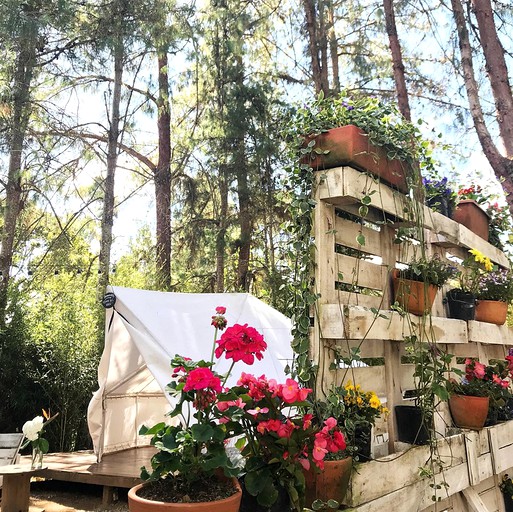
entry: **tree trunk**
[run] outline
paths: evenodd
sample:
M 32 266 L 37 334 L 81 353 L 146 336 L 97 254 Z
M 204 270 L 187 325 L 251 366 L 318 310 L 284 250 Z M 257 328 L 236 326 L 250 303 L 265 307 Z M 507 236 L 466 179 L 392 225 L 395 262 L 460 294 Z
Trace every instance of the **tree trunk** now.
M 340 94 L 339 58 L 338 60 L 338 42 L 335 29 L 335 22 L 333 4 L 332 0 L 328 0 L 327 12 L 328 14 L 328 31 L 330 54 L 332 69 L 333 94 Z
M 464 11 L 460 0 L 451 0 L 452 9 L 457 29 L 460 50 L 464 81 L 472 117 L 477 134 L 484 153 L 493 169 L 497 177 L 501 182 L 510 211 L 513 216 L 513 161 L 501 155 L 490 134 L 485 122 L 483 113 L 479 97 L 479 91 L 473 67 L 472 52 Z
M 171 214 L 170 210 L 171 196 L 171 173 L 170 169 L 171 149 L 170 114 L 168 72 L 167 70 L 168 60 L 167 53 L 161 50 L 158 54 L 159 93 L 158 102 L 158 143 L 159 151 L 157 168 L 155 172 L 156 227 L 156 250 L 157 272 L 159 288 L 168 291 L 171 287 Z
M 324 23 L 318 25 L 318 19 L 322 20 L 322 13 L 316 0 L 303 0 L 305 12 L 305 18 L 308 35 L 308 46 L 311 60 L 312 70 L 312 77 L 314 81 L 315 89 L 317 93 L 322 91 L 325 95 L 329 95 L 329 85 L 327 79 L 327 37 Z
M 513 158 L 513 96 L 509 80 L 507 67 L 505 59 L 505 51 L 499 39 L 495 25 L 493 12 L 490 0 L 472 0 L 475 15 L 477 20 L 481 45 L 485 59 L 487 73 L 491 86 L 496 108 L 496 113 L 500 134 L 502 140 L 506 151 L 506 156 Z
M 5 188 L 5 204 L 0 254 L 0 327 L 4 326 L 8 299 L 8 290 L 13 257 L 13 251 L 18 220 L 23 207 L 22 196 L 21 172 L 23 147 L 30 114 L 30 89 L 36 61 L 36 42 L 37 32 L 33 29 L 30 34 L 21 40 L 21 48 L 16 60 L 12 93 L 13 100 L 12 115 L 10 122 L 10 132 L 8 138 L 9 158 L 7 180 Z
M 218 294 L 224 292 L 225 259 L 226 245 L 227 215 L 228 217 L 228 194 L 227 173 L 224 163 L 220 167 L 219 186 L 220 202 L 219 223 L 216 238 L 216 281 L 215 290 Z
M 391 52 L 393 67 L 393 73 L 399 109 L 404 118 L 411 122 L 411 114 L 405 77 L 405 71 L 400 42 L 398 37 L 393 4 L 393 0 L 383 0 L 383 4 L 385 15 L 386 29 L 389 40 L 389 44 Z
M 122 41 L 117 40 L 114 50 L 114 83 L 111 107 L 111 119 L 108 136 L 107 172 L 104 184 L 104 195 L 103 212 L 101 226 L 101 241 L 100 245 L 98 290 L 100 298 L 105 292 L 106 287 L 109 283 L 109 274 L 113 232 L 114 207 L 115 197 L 115 175 L 117 164 L 120 115 L 121 92 L 123 71 L 124 49 Z

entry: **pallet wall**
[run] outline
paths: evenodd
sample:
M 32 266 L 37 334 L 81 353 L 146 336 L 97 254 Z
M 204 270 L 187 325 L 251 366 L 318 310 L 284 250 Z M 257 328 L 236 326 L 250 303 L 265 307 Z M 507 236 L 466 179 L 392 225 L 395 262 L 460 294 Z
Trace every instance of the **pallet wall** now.
M 404 337 L 413 334 L 437 343 L 454 356 L 455 365 L 462 367 L 461 358 L 476 357 L 485 364 L 494 359 L 503 359 L 513 342 L 513 332 L 510 327 L 448 318 L 443 299 L 446 289 L 438 291 L 431 317 L 403 316 L 389 309 L 392 302 L 391 271 L 420 255 L 419 243 L 424 244 L 427 253 L 452 262 L 465 258 L 471 248 L 477 249 L 500 266 L 509 267 L 509 261 L 503 253 L 461 225 L 390 188 L 367 174 L 349 167 L 340 167 L 317 172 L 316 202 L 314 226 L 315 248 L 315 291 L 321 295 L 312 313 L 311 358 L 319 364 L 317 391 L 322 396 L 334 382 L 340 385 L 350 380 L 379 395 L 391 411 L 398 404 L 411 403 L 403 398 L 405 390 L 414 389 L 413 366 L 406 363 Z M 410 511 L 437 510 L 493 512 L 503 510 L 502 498 L 496 485 L 504 472 L 513 473 L 513 421 L 487 428 L 477 433 L 453 428 L 447 404 L 442 404 L 436 415 L 436 428 L 439 435 L 439 450 L 447 459 L 444 477 L 449 486 L 438 494 L 442 500 L 433 506 L 431 479 L 419 477 L 419 469 L 429 457 L 429 447 L 411 447 L 397 442 L 393 413 L 375 426 L 373 451 L 376 460 L 361 464 L 353 475 L 347 505 L 357 512 L 372 512 L 392 509 Z M 356 348 L 365 364 L 348 367 L 340 358 L 349 358 Z M 363 221 L 360 216 L 362 201 L 367 202 L 371 203 Z M 421 219 L 422 229 L 413 219 Z M 399 235 L 406 241 L 396 243 Z

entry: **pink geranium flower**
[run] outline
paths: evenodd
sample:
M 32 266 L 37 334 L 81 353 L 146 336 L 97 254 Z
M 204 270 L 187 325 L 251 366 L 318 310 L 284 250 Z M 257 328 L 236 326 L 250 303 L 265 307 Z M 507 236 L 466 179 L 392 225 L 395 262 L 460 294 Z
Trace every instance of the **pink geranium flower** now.
M 255 329 L 246 325 L 236 324 L 226 330 L 217 342 L 218 346 L 215 351 L 216 358 L 220 358 L 224 352 L 226 359 L 231 359 L 235 362 L 242 361 L 249 365 L 253 364 L 255 357 L 260 361 L 263 357 L 262 352 L 266 351 L 267 345 L 262 335 Z
M 203 367 L 198 367 L 190 372 L 187 377 L 184 388 L 185 392 L 193 390 L 201 390 L 210 389 L 217 393 L 221 392 L 221 382 L 219 377 L 215 376 L 209 368 Z

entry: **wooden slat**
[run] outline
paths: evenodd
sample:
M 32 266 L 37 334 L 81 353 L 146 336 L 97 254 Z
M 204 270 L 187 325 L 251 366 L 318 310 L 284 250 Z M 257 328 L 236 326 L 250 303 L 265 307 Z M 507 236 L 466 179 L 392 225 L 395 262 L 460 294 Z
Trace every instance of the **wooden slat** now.
M 489 512 L 489 510 L 477 492 L 470 487 L 463 490 L 462 493 L 467 503 L 469 512 Z
M 488 344 L 511 345 L 513 342 L 513 328 L 507 326 L 506 324 L 501 326 L 484 322 L 468 321 L 469 341 Z
M 326 179 L 319 184 L 319 198 L 337 206 L 343 206 L 349 204 L 359 203 L 364 196 L 368 195 L 372 198 L 371 206 L 400 218 L 404 218 L 405 204 L 405 200 L 403 195 L 392 189 L 382 183 L 378 183 L 369 176 L 350 167 L 336 167 L 322 172 Z
M 23 434 L 19 433 L 2 433 L 0 436 L 0 449 L 7 448 L 17 448 L 21 445 L 23 438 Z
M 336 270 L 335 279 L 338 281 L 363 287 L 379 290 L 383 289 L 383 283 L 386 283 L 387 270 L 384 266 L 371 263 L 363 260 L 340 254 L 336 254 Z
M 417 333 L 423 328 L 425 338 L 440 343 L 468 343 L 467 336 L 466 322 L 459 320 L 434 317 L 430 319 L 432 325 L 423 327 L 421 318 L 411 314 L 408 321 L 396 312 L 386 311 L 381 312 L 386 318 L 377 317 L 373 312 L 358 307 L 348 306 L 345 318 L 347 336 L 351 339 L 361 339 L 365 338 L 401 341 L 407 336 L 411 334 L 411 326 L 413 326 Z
M 340 244 L 357 250 L 361 250 L 367 253 L 380 256 L 381 254 L 380 247 L 381 232 L 343 218 L 336 216 L 335 219 L 335 241 Z M 357 242 L 357 238 L 359 235 L 363 235 L 365 239 L 365 244 L 362 246 Z

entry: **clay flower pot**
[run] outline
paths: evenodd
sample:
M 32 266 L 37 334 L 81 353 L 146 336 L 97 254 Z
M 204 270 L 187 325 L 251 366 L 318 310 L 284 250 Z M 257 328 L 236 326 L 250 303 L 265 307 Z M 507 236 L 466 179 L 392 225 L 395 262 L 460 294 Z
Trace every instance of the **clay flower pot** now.
M 483 428 L 487 418 L 489 406 L 489 397 L 482 397 L 472 396 L 453 394 L 449 400 L 450 411 L 455 425 L 461 428 L 475 429 L 476 430 Z
M 400 307 L 407 312 L 417 315 L 422 315 L 431 310 L 438 289 L 435 285 L 429 284 L 427 285 L 423 282 L 400 278 L 398 269 L 394 269 L 392 273 L 392 278 L 395 301 L 399 303 Z
M 313 467 L 305 473 L 305 483 L 306 487 L 305 498 L 306 505 L 310 507 L 313 501 L 317 499 L 321 500 L 325 502 L 331 499 L 336 500 L 339 504 L 343 504 L 348 487 L 352 468 L 352 458 L 348 457 L 340 460 L 330 461 L 324 461 L 324 469 L 318 474 Z
M 329 152 L 325 154 L 312 154 L 313 158 L 309 155 L 302 158 L 302 163 L 307 163 L 315 170 L 326 169 L 344 165 L 348 165 L 375 175 L 379 177 L 385 182 L 406 193 L 408 189 L 405 172 L 409 170 L 408 163 L 398 160 L 389 160 L 386 152 L 383 148 L 372 145 L 367 134 L 353 124 L 331 129 L 315 137 L 306 137 L 306 142 L 315 138 L 316 142 L 314 147 Z
M 139 497 L 137 493 L 145 484 L 140 484 L 130 489 L 128 495 L 129 511 L 132 512 L 238 512 L 240 505 L 242 493 L 240 486 L 237 479 L 232 479 L 237 491 L 230 497 L 220 500 L 206 502 L 192 503 L 170 503 L 153 501 Z
M 477 321 L 490 323 L 498 325 L 503 325 L 506 320 L 508 307 L 507 303 L 503 301 L 483 300 L 477 300 L 476 304 L 475 319 Z
M 476 201 L 472 200 L 461 200 L 454 211 L 452 217 L 455 221 L 465 226 L 479 236 L 487 241 L 488 241 L 489 231 L 489 215 L 480 207 Z

